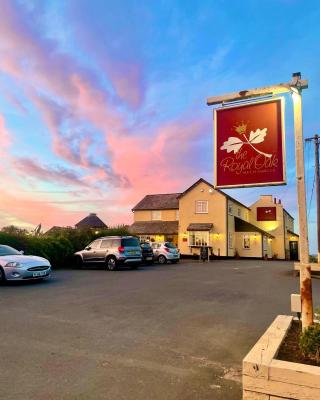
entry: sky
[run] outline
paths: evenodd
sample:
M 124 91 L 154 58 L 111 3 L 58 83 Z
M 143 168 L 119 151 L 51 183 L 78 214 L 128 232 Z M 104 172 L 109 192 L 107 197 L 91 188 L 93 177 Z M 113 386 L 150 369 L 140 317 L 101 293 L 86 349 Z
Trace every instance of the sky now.
M 131 208 L 146 194 L 182 192 L 201 177 L 213 182 L 213 135 L 212 108 L 206 105 L 207 97 L 240 90 L 290 81 L 293 72 L 301 71 L 303 78 L 309 80 L 309 88 L 303 92 L 304 136 L 309 137 L 319 132 L 320 36 L 320 5 L 318 1 L 280 0 L 143 1 L 73 0 L 1 0 L 0 49 L 0 165 L 1 175 L 0 226 L 14 225 L 32 228 L 41 222 L 44 231 L 54 225 L 72 226 L 91 212 L 96 212 L 105 223 L 112 226 L 132 222 Z M 247 205 L 252 204 L 260 194 L 271 194 L 281 199 L 287 210 L 297 219 L 295 168 L 291 96 L 286 95 L 286 134 L 287 186 L 227 190 L 228 194 Z M 313 147 L 305 144 L 307 201 L 311 251 L 316 252 L 316 225 L 315 192 L 311 200 L 314 171 Z

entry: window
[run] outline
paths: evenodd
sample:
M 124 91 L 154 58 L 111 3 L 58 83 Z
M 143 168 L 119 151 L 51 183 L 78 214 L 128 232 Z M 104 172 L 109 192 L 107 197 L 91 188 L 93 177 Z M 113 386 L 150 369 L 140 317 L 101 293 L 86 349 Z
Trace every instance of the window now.
M 241 217 L 241 210 L 242 209 L 238 208 L 238 213 L 237 211 L 238 217 Z
M 179 210 L 176 210 L 176 220 L 179 220 Z
M 196 206 L 195 213 L 208 213 L 208 201 L 204 200 L 199 200 L 197 201 L 196 202 Z
M 233 215 L 233 209 L 232 204 L 229 204 L 228 207 L 228 213 L 229 215 Z
M 161 220 L 161 211 L 157 210 L 155 210 L 151 212 L 151 219 L 154 220 Z
M 205 231 L 192 231 L 190 232 L 189 233 L 189 246 L 208 246 L 209 244 L 209 232 Z
M 90 244 L 89 247 L 92 247 L 90 248 L 95 249 L 99 247 L 101 240 L 96 240 Z
M 135 237 L 128 238 L 130 237 L 126 238 L 122 238 L 121 241 L 121 246 L 126 247 L 139 247 L 140 245 L 139 240 Z
M 234 233 L 230 232 L 228 234 L 228 247 L 229 249 L 233 249 L 233 234 Z
M 102 240 L 100 248 L 110 248 L 111 246 L 111 240 Z
M 250 249 L 250 238 L 249 234 L 244 234 L 243 237 L 243 248 L 246 249 Z

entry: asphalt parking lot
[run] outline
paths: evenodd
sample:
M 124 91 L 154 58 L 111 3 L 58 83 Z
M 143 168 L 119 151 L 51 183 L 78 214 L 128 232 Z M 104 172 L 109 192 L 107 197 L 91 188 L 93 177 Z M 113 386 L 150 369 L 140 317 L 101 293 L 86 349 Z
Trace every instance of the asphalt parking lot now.
M 49 400 L 53 399 L 74 400 L 146 400 L 199 399 L 232 400 L 241 398 L 241 360 L 277 314 L 290 314 L 290 294 L 299 292 L 299 278 L 293 277 L 292 263 L 249 260 L 229 260 L 208 263 L 182 262 L 176 265 L 146 266 L 136 271 L 124 270 L 112 272 L 96 269 L 54 271 L 52 278 L 45 282 L 2 285 L 0 289 L 1 308 L 0 353 L 0 398 L 6 400 Z M 319 305 L 320 279 L 313 279 L 314 303 Z

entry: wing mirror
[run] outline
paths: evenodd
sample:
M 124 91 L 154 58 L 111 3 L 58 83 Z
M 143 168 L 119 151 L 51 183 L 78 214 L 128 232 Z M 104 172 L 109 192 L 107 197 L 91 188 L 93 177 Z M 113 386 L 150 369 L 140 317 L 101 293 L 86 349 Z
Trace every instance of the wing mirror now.
M 91 250 L 91 246 L 88 246 L 84 249 L 87 250 Z
M 22 250 L 19 252 L 22 256 L 24 253 L 24 251 Z

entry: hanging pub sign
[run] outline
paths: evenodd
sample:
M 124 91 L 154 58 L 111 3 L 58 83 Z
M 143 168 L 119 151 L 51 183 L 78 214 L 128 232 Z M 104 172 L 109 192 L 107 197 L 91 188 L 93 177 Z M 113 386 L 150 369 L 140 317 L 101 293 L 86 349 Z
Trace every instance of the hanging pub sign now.
M 273 99 L 261 101 L 228 107 L 224 107 L 214 110 L 215 140 L 215 186 L 219 188 L 255 186 L 281 185 L 286 183 L 285 168 L 284 117 L 284 98 Z

